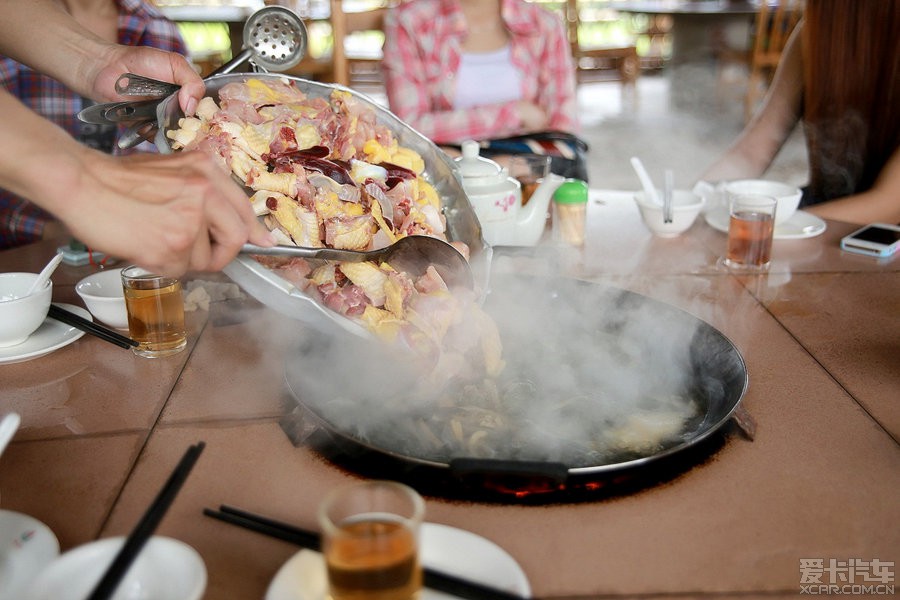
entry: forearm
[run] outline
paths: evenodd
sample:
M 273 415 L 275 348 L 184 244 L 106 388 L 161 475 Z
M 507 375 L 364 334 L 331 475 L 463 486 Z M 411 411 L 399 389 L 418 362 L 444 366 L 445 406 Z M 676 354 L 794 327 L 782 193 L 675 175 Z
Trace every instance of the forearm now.
M 793 33 L 788 43 L 762 107 L 747 125 L 735 141 L 718 160 L 705 171 L 701 178 L 708 181 L 717 181 L 741 178 L 754 178 L 762 176 L 774 160 L 777 154 L 800 120 L 802 105 L 802 61 L 798 26 Z
M 878 222 L 900 224 L 900 148 L 898 148 L 885 165 L 872 188 L 865 192 L 811 206 L 805 209 L 824 218 L 859 224 L 865 224 Z
M 81 26 L 64 11 L 59 2 L 52 0 L 0 0 L 0 13 L 3 17 L 0 21 L 0 53 L 12 58 L 62 82 L 82 95 L 91 95 L 91 86 L 96 76 L 98 63 L 111 46 Z
M 67 186 L 54 184 L 56 173 L 72 172 L 72 164 L 78 156 L 91 151 L 73 140 L 65 131 L 30 110 L 5 91 L 0 88 L 0 114 L 4 115 L 0 137 L 0 187 L 29 200 L 64 219 L 72 209 Z

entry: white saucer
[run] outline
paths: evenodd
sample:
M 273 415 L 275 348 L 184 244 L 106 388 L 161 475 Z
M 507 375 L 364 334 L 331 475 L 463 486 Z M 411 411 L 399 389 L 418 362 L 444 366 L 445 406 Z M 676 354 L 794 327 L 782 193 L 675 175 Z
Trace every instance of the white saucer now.
M 530 595 L 530 586 L 524 573 L 512 557 L 496 544 L 471 532 L 440 524 L 424 523 L 421 530 L 421 543 L 420 556 L 423 566 L 485 584 L 526 597 Z M 282 566 L 268 588 L 265 600 L 323 600 L 327 598 L 327 583 L 324 560 L 320 553 L 302 549 Z M 449 600 L 457 597 L 423 587 L 419 600 Z
M 826 230 L 826 222 L 817 216 L 801 210 L 797 210 L 792 217 L 785 222 L 776 226 L 774 232 L 774 239 L 803 239 L 818 236 Z M 707 223 L 716 230 L 727 233 L 729 225 L 729 216 L 727 207 L 718 207 L 706 213 L 705 218 Z
M 27 587 L 41 571 L 59 555 L 59 542 L 50 529 L 39 521 L 27 515 L 7 510 L 0 510 L 0 600 L 19 600 Z
M 83 336 L 84 332 L 54 319 L 47 317 L 40 327 L 24 342 L 10 347 L 0 348 L 0 364 L 7 364 L 25 361 L 46 355 L 73 342 Z M 89 312 L 78 306 L 62 303 L 53 303 L 88 320 L 93 320 Z

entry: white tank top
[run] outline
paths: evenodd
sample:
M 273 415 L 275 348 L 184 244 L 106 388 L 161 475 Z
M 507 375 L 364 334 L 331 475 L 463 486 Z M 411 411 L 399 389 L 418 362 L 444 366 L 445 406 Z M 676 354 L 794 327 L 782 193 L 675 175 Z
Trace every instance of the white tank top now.
M 462 53 L 457 78 L 456 92 L 454 100 L 454 108 L 462 109 L 491 104 L 520 100 L 522 74 L 513 64 L 511 60 L 510 45 L 495 51 L 483 53 Z

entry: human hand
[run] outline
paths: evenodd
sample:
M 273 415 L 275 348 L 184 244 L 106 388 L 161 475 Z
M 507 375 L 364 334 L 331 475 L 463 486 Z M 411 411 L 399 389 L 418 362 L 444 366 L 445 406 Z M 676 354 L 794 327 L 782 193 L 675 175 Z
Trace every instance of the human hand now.
M 102 60 L 98 61 L 93 73 L 89 75 L 92 86 L 92 98 L 102 101 L 118 101 L 132 99 L 120 96 L 115 91 L 115 82 L 122 75 L 129 72 L 164 81 L 171 82 L 182 86 L 178 93 L 179 104 L 186 115 L 193 115 L 199 101 L 205 93 L 205 84 L 189 62 L 179 54 L 145 46 L 134 46 L 111 45 L 105 52 Z
M 521 126 L 524 132 L 532 132 L 544 130 L 548 127 L 549 117 L 543 109 L 534 103 L 522 100 L 517 103 L 517 108 L 521 122 Z
M 179 276 L 188 270 L 218 271 L 233 259 L 245 242 L 271 247 L 275 243 L 271 233 L 257 221 L 247 197 L 214 160 L 201 152 L 186 152 L 169 155 L 140 154 L 124 157 L 112 157 L 88 149 L 72 163 L 56 170 L 69 194 L 69 200 L 56 211 L 75 236 L 90 247 L 135 263 L 160 274 Z

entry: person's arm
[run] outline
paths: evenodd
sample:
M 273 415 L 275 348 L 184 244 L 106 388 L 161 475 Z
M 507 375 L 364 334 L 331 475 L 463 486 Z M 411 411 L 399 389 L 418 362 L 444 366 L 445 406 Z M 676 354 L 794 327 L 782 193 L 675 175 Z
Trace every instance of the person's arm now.
M 113 157 L 79 144 L 63 130 L 28 109 L 7 92 L 0 90 L 0 129 L 0 186 L 35 203 L 58 216 L 75 236 L 90 247 L 133 262 L 160 273 L 178 275 L 188 270 L 220 270 L 235 256 L 245 241 L 268 246 L 274 243 L 272 236 L 256 219 L 248 199 L 213 159 L 199 152 L 187 152 L 170 155 L 139 155 L 127 157 Z
M 860 224 L 866 224 L 878 222 L 894 224 L 900 224 L 900 147 L 892 155 L 881 171 L 873 186 L 865 192 L 806 207 L 803 209 L 824 218 Z
M 546 32 L 547 44 L 547 52 L 543 57 L 539 72 L 541 82 L 540 104 L 548 116 L 546 127 L 553 130 L 562 131 L 575 134 L 579 132 L 578 112 L 576 90 L 576 70 L 563 23 L 554 16 L 553 27 Z
M 108 43 L 96 36 L 80 25 L 54 0 L 31 0 L 24 2 L 13 0 L 0 0 L 0 53 L 58 80 L 76 92 L 102 102 L 130 99 L 115 94 L 114 84 L 119 75 L 129 72 L 182 85 L 178 100 L 185 113 L 192 114 L 205 89 L 203 82 L 184 56 L 149 47 L 131 47 Z
M 735 141 L 721 157 L 702 174 L 701 179 L 709 182 L 743 178 L 756 178 L 762 176 L 774 160 L 777 154 L 798 123 L 802 110 L 802 60 L 800 35 L 802 24 L 794 29 L 785 47 L 784 52 L 762 106 Z

